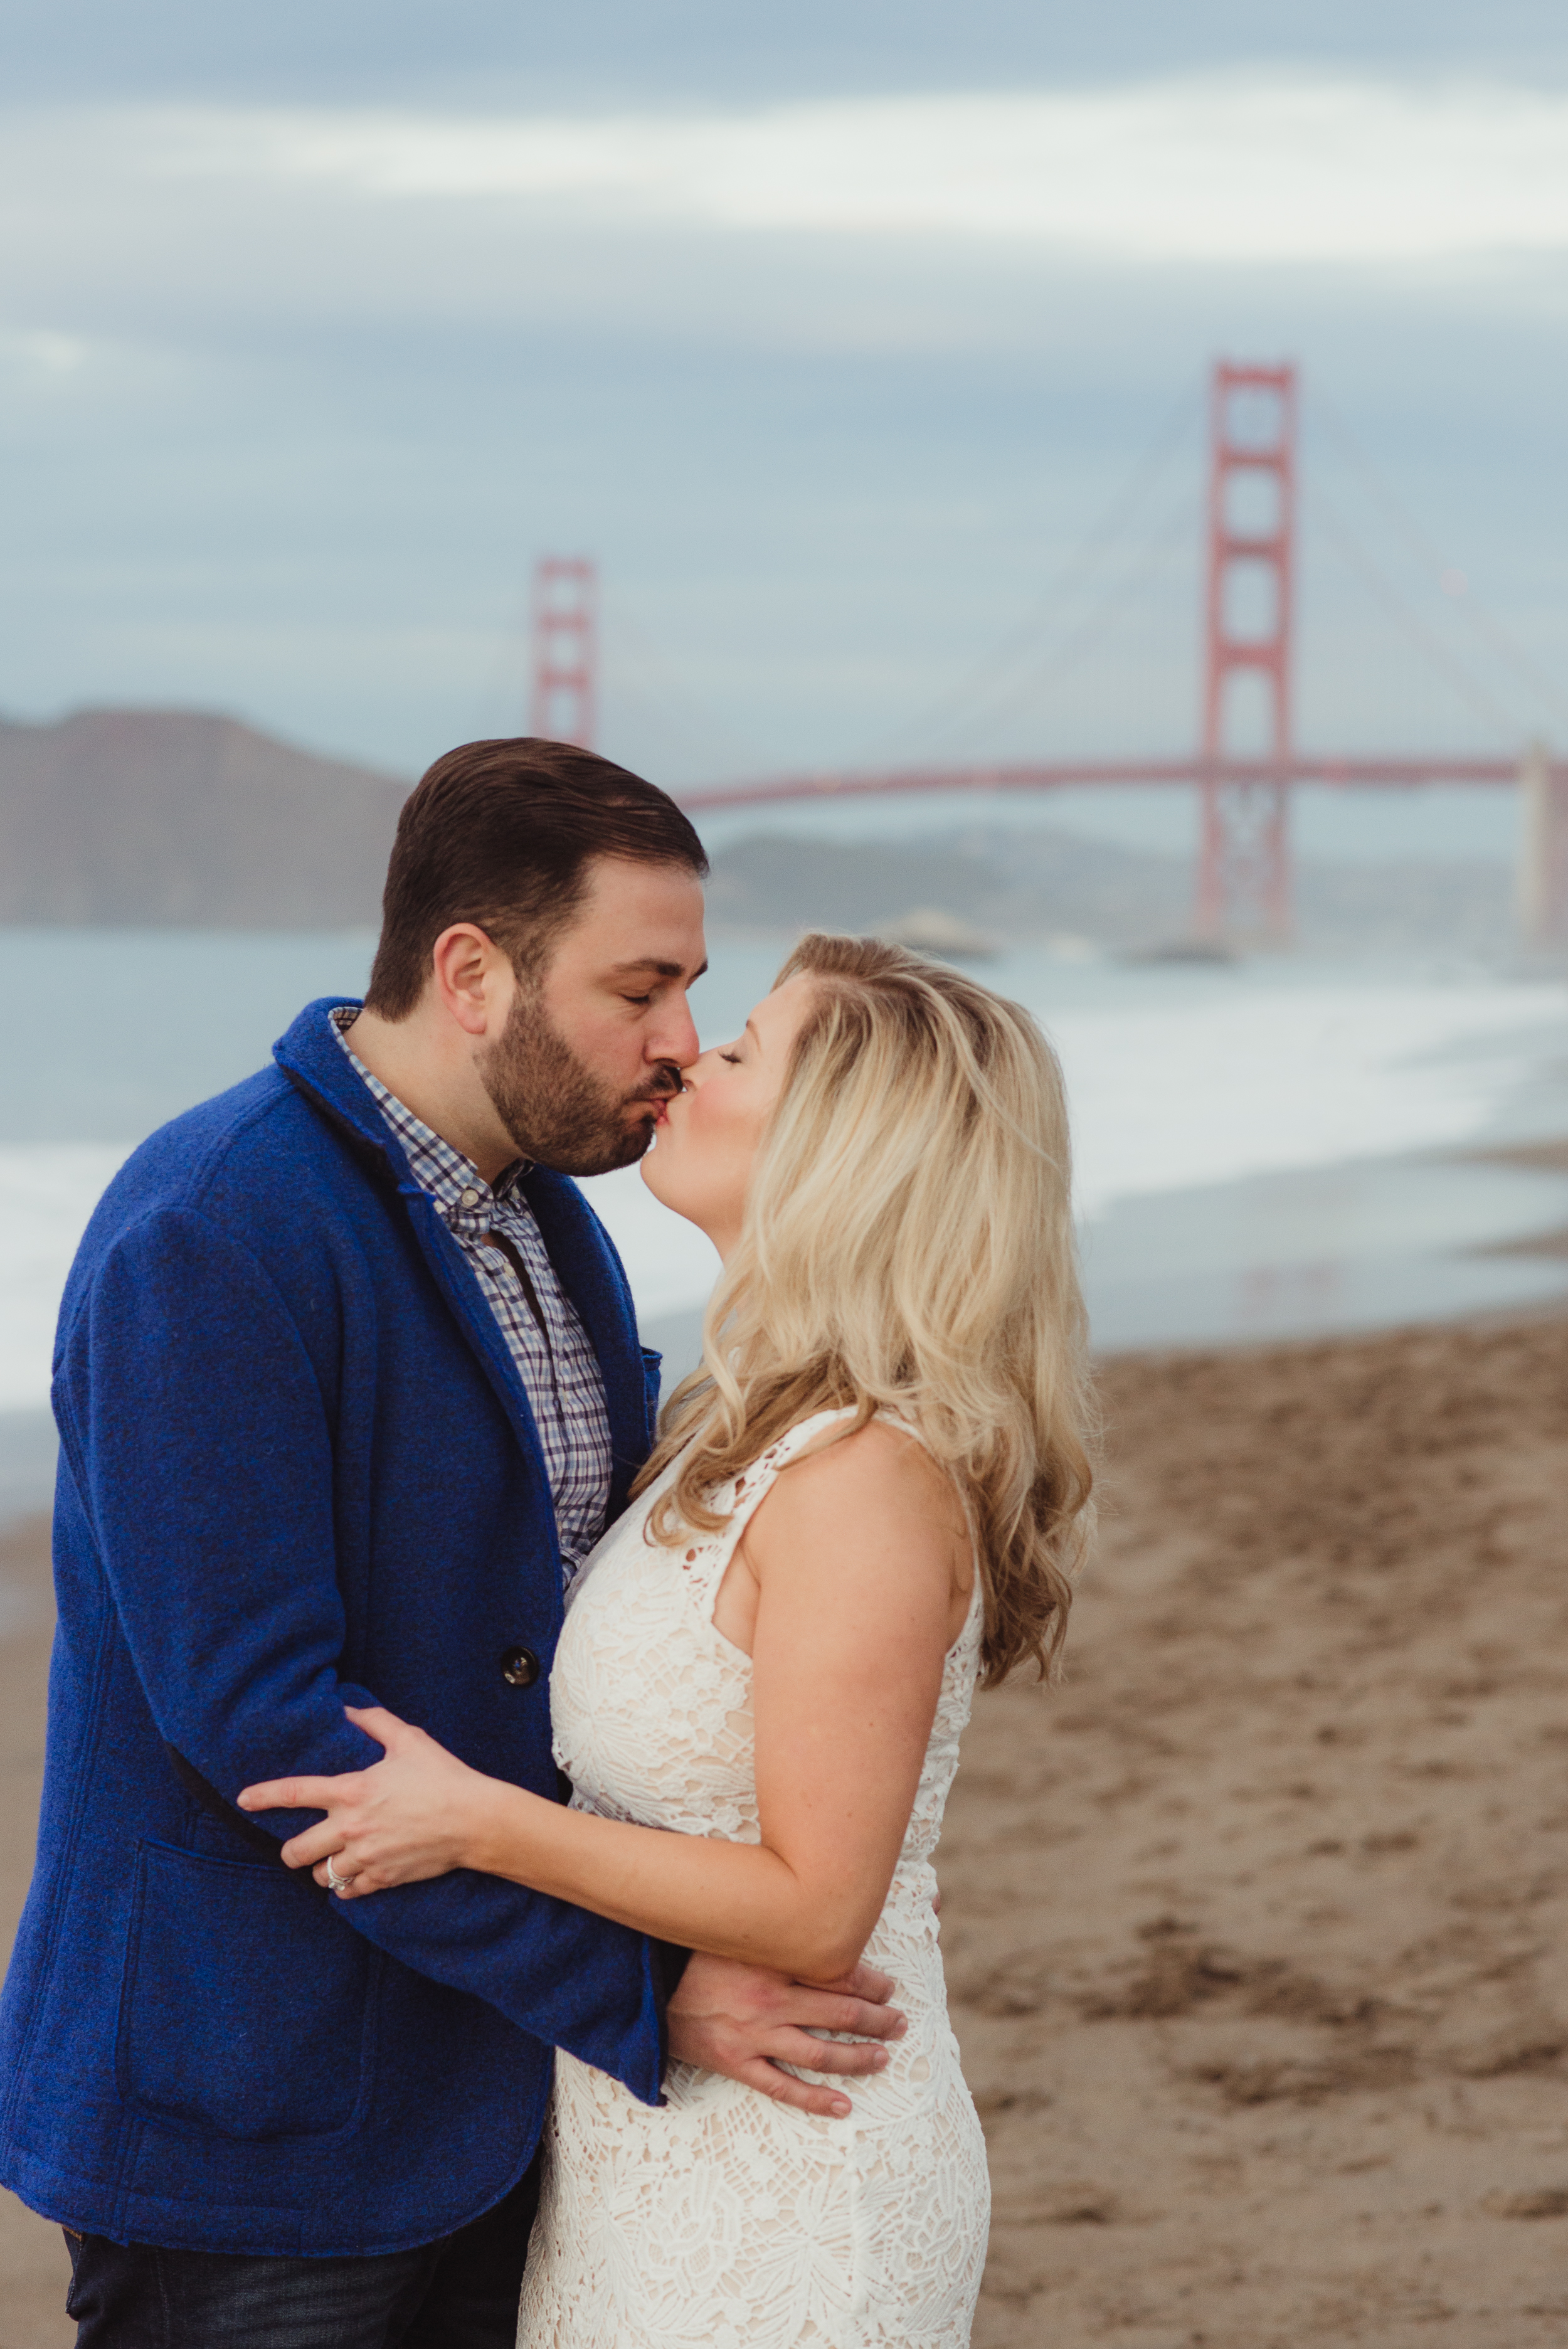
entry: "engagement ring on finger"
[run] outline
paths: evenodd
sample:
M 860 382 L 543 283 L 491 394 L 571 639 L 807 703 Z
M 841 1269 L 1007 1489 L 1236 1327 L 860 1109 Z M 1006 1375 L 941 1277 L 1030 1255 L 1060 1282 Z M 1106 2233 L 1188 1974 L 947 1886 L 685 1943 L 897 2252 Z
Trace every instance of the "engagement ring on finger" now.
M 335 1894 L 342 1894 L 354 1880 L 353 1876 L 340 1877 L 337 1873 L 330 1856 L 326 1861 L 326 1884 L 329 1890 Z

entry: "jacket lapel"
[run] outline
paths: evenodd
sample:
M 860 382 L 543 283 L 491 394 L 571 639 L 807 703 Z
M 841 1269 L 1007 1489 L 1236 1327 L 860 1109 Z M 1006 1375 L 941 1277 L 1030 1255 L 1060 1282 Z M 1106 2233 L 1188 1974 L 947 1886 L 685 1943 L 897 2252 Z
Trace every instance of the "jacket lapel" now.
M 527 1394 L 507 1344 L 461 1250 L 411 1174 L 406 1155 L 329 1030 L 329 1013 L 346 999 L 329 997 L 308 1005 L 273 1049 L 277 1063 L 381 1185 L 399 1195 L 442 1292 L 500 1399 L 518 1443 L 531 1465 L 547 1506 L 552 1507 L 540 1441 Z M 579 1313 L 603 1376 L 614 1455 L 610 1517 L 623 1509 L 631 1481 L 648 1452 L 647 1405 L 634 1310 L 621 1261 L 603 1225 L 571 1179 L 536 1165 L 521 1185 L 562 1287 Z
M 496 1392 L 515 1437 L 532 1470 L 546 1508 L 553 1510 L 540 1441 L 526 1392 L 499 1326 L 460 1249 L 436 1212 L 434 1204 L 414 1179 L 405 1154 L 330 1031 L 327 1017 L 345 999 L 326 998 L 309 1005 L 273 1048 L 281 1070 L 330 1126 L 380 1187 L 400 1198 L 422 1252 L 454 1316 Z

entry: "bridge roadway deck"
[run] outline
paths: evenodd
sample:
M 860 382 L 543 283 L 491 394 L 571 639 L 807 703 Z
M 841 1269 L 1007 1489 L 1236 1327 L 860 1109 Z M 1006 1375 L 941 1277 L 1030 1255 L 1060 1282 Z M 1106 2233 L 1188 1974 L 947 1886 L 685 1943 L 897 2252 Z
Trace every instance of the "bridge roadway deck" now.
M 691 812 L 896 793 L 1037 791 L 1099 786 L 1200 785 L 1212 779 L 1223 784 L 1321 783 L 1337 787 L 1392 789 L 1447 784 L 1516 785 L 1520 779 L 1520 761 L 1492 754 L 1384 757 L 1334 753 L 1298 753 L 1286 761 L 1230 760 L 1217 766 L 1198 758 L 1110 761 L 1095 760 L 980 763 L 949 767 L 910 767 L 874 771 L 822 772 L 696 789 L 679 794 L 681 806 Z M 1554 781 L 1568 781 L 1568 762 L 1553 762 L 1549 770 Z

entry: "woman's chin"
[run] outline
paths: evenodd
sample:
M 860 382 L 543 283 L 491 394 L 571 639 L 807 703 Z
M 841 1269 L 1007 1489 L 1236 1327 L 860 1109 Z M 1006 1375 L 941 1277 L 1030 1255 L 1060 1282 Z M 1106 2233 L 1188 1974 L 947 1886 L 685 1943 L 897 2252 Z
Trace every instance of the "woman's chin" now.
M 660 1146 L 655 1133 L 655 1140 L 639 1162 L 639 1172 L 644 1185 L 661 1204 L 679 1211 L 669 1195 L 668 1166 L 659 1164 Z
M 706 1231 L 707 1226 L 702 1216 L 694 1210 L 695 1204 L 686 1195 L 676 1170 L 669 1164 L 671 1154 L 656 1142 L 638 1164 L 643 1183 L 655 1199 L 669 1211 Z

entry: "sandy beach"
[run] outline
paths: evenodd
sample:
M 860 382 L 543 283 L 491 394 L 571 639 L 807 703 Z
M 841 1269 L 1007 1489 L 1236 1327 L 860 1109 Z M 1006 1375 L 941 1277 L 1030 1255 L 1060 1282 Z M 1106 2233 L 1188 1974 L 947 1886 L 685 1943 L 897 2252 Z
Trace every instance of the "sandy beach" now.
M 1012 1686 L 978 1702 L 941 1854 L 954 2015 L 990 2138 L 996 2214 L 977 2349 L 1546 2349 L 1568 2323 L 1568 1320 L 1542 1320 L 1257 1350 L 1118 1360 L 1103 1374 L 1111 1450 L 1100 1541 L 1076 1613 L 1066 1687 Z M 36 1608 L 0 1645 L 0 1898 L 7 1932 L 23 1892 L 36 1802 L 46 1634 L 43 1526 L 32 1524 L 0 1543 L 0 1570 Z M 59 2237 L 11 2203 L 0 2215 L 0 2349 L 65 2349 Z
M 8 1953 L 27 1889 L 35 1844 L 44 1748 L 47 1668 L 53 1614 L 46 1517 L 20 1522 L 0 1535 L 0 1588 L 6 1599 L 0 1645 L 0 1932 Z M 69 2264 L 60 2234 L 0 2189 L 0 2349 L 69 2349 L 77 2332 L 63 2312 Z
M 944 1937 L 965 2063 L 990 2135 L 996 2223 L 976 2340 L 981 2349 L 1338 2349 L 1363 2343 L 1383 2349 L 1533 2349 L 1568 2332 L 1568 1321 L 1388 1334 L 1363 1341 L 1112 1363 L 1104 1379 L 1113 1454 L 1099 1553 L 1083 1588 L 1065 1690 L 1012 1687 L 980 1702 L 944 1844 Z

